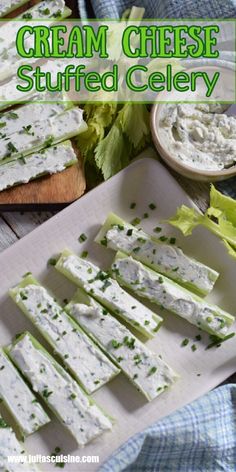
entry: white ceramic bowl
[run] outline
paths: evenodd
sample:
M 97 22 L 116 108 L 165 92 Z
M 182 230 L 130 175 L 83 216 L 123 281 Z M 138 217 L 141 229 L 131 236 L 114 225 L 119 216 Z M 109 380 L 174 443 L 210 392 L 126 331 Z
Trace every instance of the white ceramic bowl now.
M 215 171 L 211 171 L 200 169 L 187 165 L 180 161 L 168 152 L 167 148 L 165 145 L 165 143 L 161 137 L 159 131 L 160 127 L 159 122 L 160 122 L 161 114 L 163 108 L 168 102 L 176 100 L 176 95 L 171 96 L 166 92 L 162 92 L 158 94 L 158 100 L 162 103 L 157 103 L 152 107 L 151 118 L 151 129 L 153 141 L 156 148 L 158 152 L 162 158 L 169 166 L 180 174 L 191 179 L 200 181 L 204 181 L 208 182 L 225 180 L 234 176 L 236 176 L 236 165 L 226 169 Z M 212 67 L 208 67 L 203 70 L 209 69 L 210 71 L 219 70 Z M 228 69 L 223 69 L 227 75 L 229 73 Z M 183 93 L 181 96 L 183 98 L 183 102 L 185 101 L 185 97 Z M 197 68 L 194 69 L 196 72 Z M 190 69 L 187 71 L 190 72 Z

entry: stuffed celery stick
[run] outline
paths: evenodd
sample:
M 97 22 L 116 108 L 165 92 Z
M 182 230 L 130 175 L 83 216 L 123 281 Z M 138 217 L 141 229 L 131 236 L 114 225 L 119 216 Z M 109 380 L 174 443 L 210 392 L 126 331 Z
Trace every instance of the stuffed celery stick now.
M 126 222 L 116 215 L 111 212 L 106 220 L 98 234 L 95 241 L 117 251 L 121 251 L 132 256 L 135 259 L 145 264 L 154 270 L 163 274 L 174 280 L 184 286 L 188 289 L 201 295 L 205 295 L 211 291 L 219 275 L 216 271 L 193 259 L 184 254 L 182 250 L 177 247 L 173 244 L 167 244 L 149 235 L 142 230 L 137 228 Z
M 122 289 L 117 282 L 106 273 L 100 270 L 96 265 L 77 256 L 68 250 L 64 250 L 59 259 L 56 265 L 56 269 L 81 288 L 91 295 L 101 303 L 109 310 L 120 317 L 147 337 L 153 337 L 155 333 L 159 328 L 163 319 L 157 315 Z
M 77 163 L 78 161 L 72 145 L 70 141 L 66 141 L 58 145 L 46 149 L 42 152 L 35 153 L 24 158 L 12 161 L 0 166 L 0 191 L 4 190 L 13 186 L 27 183 L 32 180 L 39 178 L 45 175 L 51 175 L 60 172 Z
M 143 298 L 147 299 L 156 304 L 180 316 L 203 330 L 222 338 L 226 336 L 229 328 L 235 320 L 234 317 L 216 306 L 207 302 L 164 276 L 158 274 L 132 258 L 121 253 L 117 253 L 115 260 L 112 266 L 112 271 L 115 278 L 124 286 L 130 289 Z
M 66 307 L 68 312 L 73 318 L 101 347 L 120 367 L 123 372 L 141 393 L 150 401 L 155 398 L 174 383 L 177 377 L 173 370 L 155 353 L 151 351 L 141 342 L 123 325 L 96 301 L 79 288 L 72 300 Z
M 3 139 L 15 133 L 20 131 L 24 133 L 30 134 L 32 128 L 32 124 L 38 122 L 44 121 L 61 114 L 73 106 L 72 102 L 68 100 L 67 95 L 58 94 L 58 99 L 61 102 L 45 103 L 30 103 L 25 105 L 6 112 L 3 112 L 0 116 L 0 139 Z M 50 100 L 50 94 L 42 96 L 42 100 Z
M 30 274 L 24 278 L 19 285 L 10 290 L 10 295 L 22 311 L 39 330 L 52 347 L 55 352 L 61 357 L 64 364 L 71 372 L 76 379 L 89 394 L 93 392 L 116 376 L 120 371 L 108 358 L 72 320 L 45 288 L 38 283 Z
M 27 1 L 28 0 L 3 0 L 0 5 L 0 18 L 1 18 L 7 15 L 13 11 L 24 5 Z
M 23 437 L 30 435 L 49 422 L 49 418 L 41 406 L 37 401 L 34 395 L 21 377 L 17 370 L 9 359 L 5 352 L 0 348 L 0 397 L 16 422 Z
M 0 140 L 0 164 L 4 164 L 15 159 L 24 157 L 28 155 L 48 147 L 76 136 L 80 133 L 87 129 L 87 126 L 83 119 L 83 111 L 76 107 L 70 109 L 59 115 L 49 118 L 46 120 L 34 123 L 30 129 L 24 129 L 14 133 L 11 135 Z
M 45 20 L 49 20 L 47 24 L 61 19 L 66 18 L 71 15 L 71 11 L 65 4 L 65 0 L 43 0 L 38 3 L 29 9 L 25 11 L 16 17 L 17 22 L 13 21 L 9 21 L 3 25 L 0 29 L 0 52 L 5 58 L 10 48 L 14 48 L 16 35 L 19 28 L 19 24 L 22 26 L 25 20 Z M 12 3 L 19 0 L 4 0 L 4 4 L 2 0 L 1 0 L 2 8 L 4 8 L 6 1 L 7 4 Z M 36 21 L 34 21 L 34 25 L 36 25 Z
M 13 463 L 15 462 L 10 463 L 8 459 L 11 456 L 22 456 L 26 454 L 24 447 L 17 439 L 12 429 L 4 420 L 0 415 L 0 472 L 37 472 L 38 469 L 36 467 L 33 463 L 29 464 L 25 462 L 19 463 Z
M 59 420 L 68 430 L 80 446 L 83 446 L 96 437 L 106 431 L 112 429 L 112 423 L 109 417 L 104 414 L 91 398 L 88 397 L 79 386 L 70 376 L 49 354 L 36 340 L 33 336 L 26 332 L 13 343 L 8 349 L 9 355 L 18 368 L 31 384 L 34 391 L 37 392 L 47 405 L 55 414 Z

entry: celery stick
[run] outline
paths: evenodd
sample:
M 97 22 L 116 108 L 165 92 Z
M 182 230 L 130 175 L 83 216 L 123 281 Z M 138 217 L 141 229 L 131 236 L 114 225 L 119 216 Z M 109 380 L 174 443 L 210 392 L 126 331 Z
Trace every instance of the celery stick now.
M 5 16 L 22 6 L 26 3 L 27 3 L 27 0 L 3 0 L 3 2 L 4 3 L 0 4 L 0 18 L 4 17 Z
M 8 458 L 12 456 L 12 457 L 19 456 L 23 456 L 27 455 L 24 447 L 17 439 L 12 429 L 4 420 L 0 415 L 0 470 L 3 472 L 20 472 L 18 471 L 27 472 L 36 472 L 38 470 L 34 464 L 29 464 L 25 462 L 19 463 L 9 462 Z
M 178 377 L 169 366 L 155 353 L 150 350 L 141 342 L 134 335 L 95 300 L 79 288 L 71 301 L 65 308 L 73 318 L 100 346 L 119 366 L 123 372 L 140 392 L 150 401 L 155 398 L 173 384 Z
M 187 256 L 174 244 L 165 243 L 137 228 L 127 223 L 116 215 L 112 213 L 110 213 L 98 234 L 95 241 L 108 247 L 116 251 L 121 251 L 132 256 L 135 259 L 143 263 L 152 269 L 169 277 L 187 288 L 201 295 L 205 295 L 211 291 L 219 275 L 216 271 L 197 261 Z
M 5 353 L 1 348 L 0 351 L 0 397 L 11 414 L 19 428 L 23 437 L 30 435 L 49 422 L 49 418 L 41 406 L 37 401 L 35 397 Z
M 0 140 L 0 165 L 12 161 L 18 158 L 26 156 L 48 147 L 76 136 L 87 128 L 87 126 L 83 119 L 83 111 L 76 107 L 70 109 L 59 115 L 48 119 L 42 122 L 33 123 L 29 133 L 27 132 L 16 132 L 9 137 Z
M 51 175 L 62 171 L 71 166 L 76 164 L 78 161 L 72 145 L 70 141 L 66 141 L 58 145 L 49 148 L 42 152 L 35 153 L 26 157 L 12 161 L 0 166 L 0 191 L 16 185 L 28 183 L 30 181 L 41 177 L 48 174 Z
M 66 249 L 61 255 L 56 265 L 56 269 L 68 278 L 78 286 L 82 288 L 115 314 L 120 317 L 147 337 L 153 337 L 155 333 L 159 328 L 163 319 L 146 307 L 122 289 L 115 280 L 110 277 L 107 273 L 102 271 L 94 264 L 77 256 Z
M 163 275 L 159 275 L 131 257 L 118 252 L 112 266 L 112 271 L 115 278 L 124 286 L 134 291 L 137 295 L 150 301 L 180 316 L 200 328 L 223 339 L 228 333 L 229 328 L 235 320 L 233 316 L 216 306 L 207 302 L 174 282 Z
M 10 290 L 10 295 L 22 311 L 39 330 L 55 351 L 61 358 L 65 366 L 69 369 L 76 379 L 89 394 L 93 392 L 108 382 L 121 371 L 119 370 L 88 337 L 68 315 L 40 283 L 30 275 L 24 278 L 17 286 Z
M 111 419 L 103 413 L 101 409 L 97 406 L 91 398 L 87 396 L 79 386 L 36 340 L 31 334 L 26 332 L 11 345 L 8 348 L 9 355 L 18 368 L 31 384 L 33 389 L 39 394 L 42 399 L 58 418 L 60 422 L 64 425 L 80 446 L 83 446 L 99 435 L 106 431 L 111 429 L 112 425 Z

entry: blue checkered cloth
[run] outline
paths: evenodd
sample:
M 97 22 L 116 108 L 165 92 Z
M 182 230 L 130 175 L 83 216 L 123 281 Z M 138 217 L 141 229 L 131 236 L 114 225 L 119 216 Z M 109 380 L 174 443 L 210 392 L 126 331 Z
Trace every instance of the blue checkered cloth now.
M 145 7 L 145 18 L 171 18 L 175 19 L 182 18 L 232 18 L 236 17 L 236 0 L 151 0 L 89 0 L 78 0 L 81 17 L 86 18 L 94 16 L 98 18 L 120 18 L 125 10 L 133 6 L 141 7 Z
M 147 429 L 133 437 L 123 445 L 99 468 L 98 472 L 208 472 L 236 472 L 236 385 L 226 385 L 220 387 L 151 426 Z
M 174 19 L 185 18 L 236 18 L 236 0 L 89 0 L 78 0 L 79 9 L 81 18 L 90 18 L 94 17 L 101 18 L 120 18 L 125 10 L 134 6 L 145 8 L 145 18 L 170 18 Z M 224 193 L 236 199 L 236 178 L 217 184 L 218 189 Z

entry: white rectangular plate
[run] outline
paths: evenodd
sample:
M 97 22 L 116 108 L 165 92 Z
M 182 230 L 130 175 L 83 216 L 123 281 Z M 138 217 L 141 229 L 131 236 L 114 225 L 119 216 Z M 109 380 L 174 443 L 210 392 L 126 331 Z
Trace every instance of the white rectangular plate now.
M 0 345 L 8 343 L 16 333 L 28 329 L 35 334 L 34 330 L 7 295 L 8 289 L 18 282 L 23 274 L 30 271 L 61 300 L 68 298 L 74 293 L 75 287 L 55 271 L 54 267 L 47 267 L 47 260 L 67 246 L 79 254 L 85 249 L 89 251 L 89 258 L 104 268 L 109 267 L 114 253 L 94 243 L 93 239 L 110 210 L 129 221 L 148 212 L 150 217 L 141 221 L 144 229 L 151 232 L 154 227 L 159 225 L 158 219 L 165 219 L 176 213 L 177 206 L 184 204 L 193 206 L 191 201 L 164 167 L 159 162 L 147 157 L 154 154 L 150 151 L 146 151 L 143 159 L 137 161 L 108 181 L 101 185 L 61 212 L 0 255 L 1 280 L 0 307 Z M 205 347 L 209 342 L 208 335 L 202 335 L 202 341 L 196 341 L 195 336 L 199 333 L 198 329 L 172 314 L 153 308 L 164 317 L 164 324 L 153 340 L 148 341 L 148 345 L 159 354 L 180 374 L 181 378 L 172 388 L 152 402 L 148 404 L 122 374 L 95 394 L 94 398 L 117 420 L 112 432 L 104 435 L 83 449 L 78 449 L 69 435 L 55 419 L 38 433 L 26 440 L 26 447 L 31 454 L 51 454 L 56 446 L 60 446 L 64 454 L 100 456 L 100 464 L 118 447 L 131 436 L 157 420 L 212 389 L 235 371 L 236 342 L 234 337 L 219 348 L 214 348 L 206 351 Z M 213 301 L 235 315 L 235 295 L 236 263 L 228 255 L 222 243 L 214 236 L 202 228 L 196 229 L 191 237 L 185 238 L 171 227 L 167 227 L 163 233 L 177 236 L 177 242 L 185 252 L 219 271 L 221 275 L 209 300 Z M 84 464 L 67 465 L 64 470 L 84 472 L 97 470 L 98 464 Z M 85 233 L 89 239 L 81 245 L 78 240 L 81 233 Z M 190 339 L 188 347 L 181 347 L 181 342 L 186 337 Z M 39 466 L 48 472 L 55 469 L 54 465 Z M 153 211 L 148 208 L 149 203 L 155 203 L 157 208 Z M 132 211 L 129 205 L 136 201 L 137 207 Z M 193 353 L 190 346 L 194 343 L 198 349 Z

